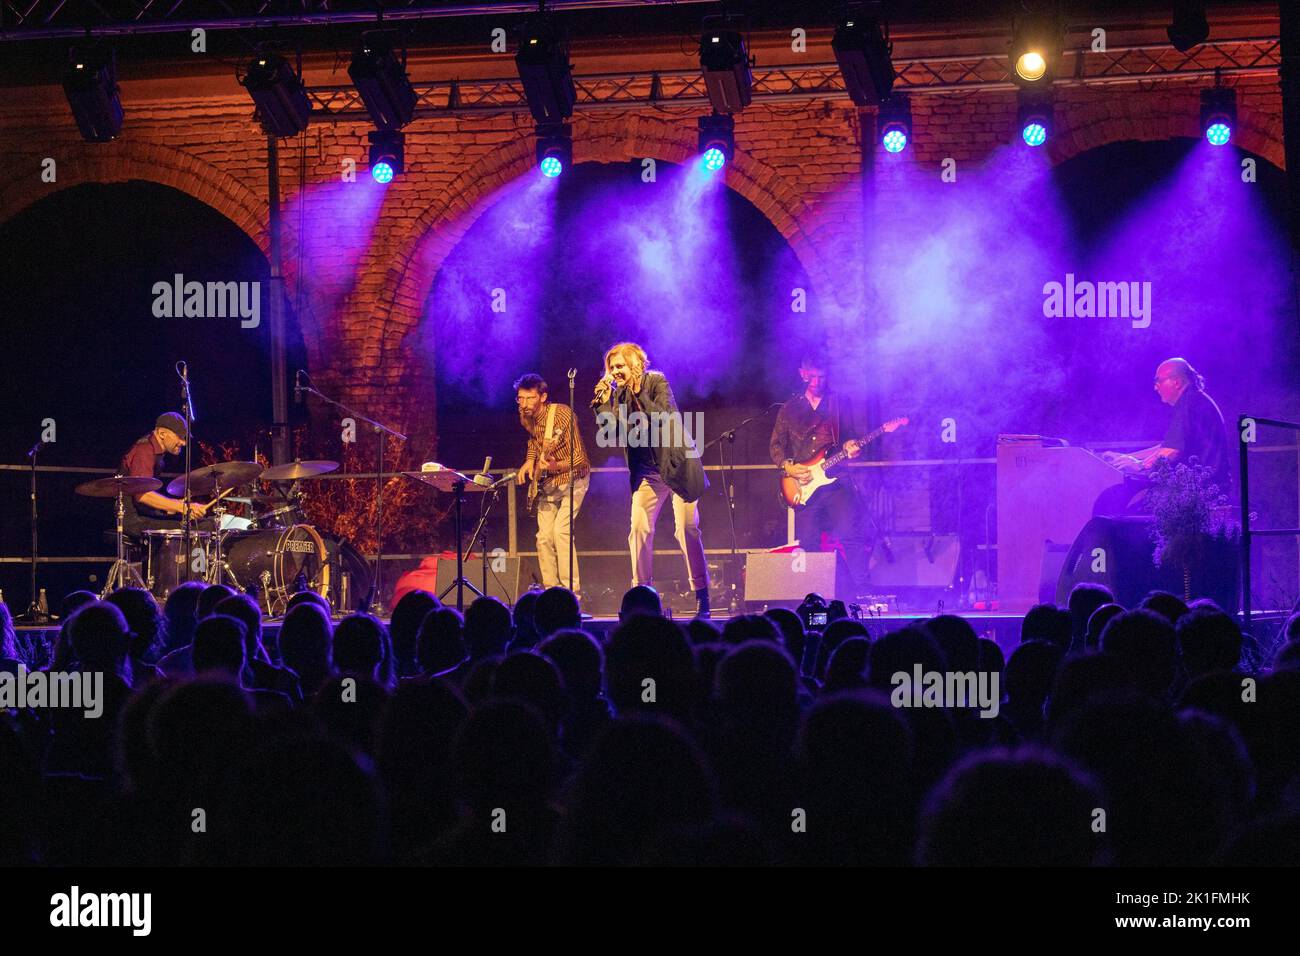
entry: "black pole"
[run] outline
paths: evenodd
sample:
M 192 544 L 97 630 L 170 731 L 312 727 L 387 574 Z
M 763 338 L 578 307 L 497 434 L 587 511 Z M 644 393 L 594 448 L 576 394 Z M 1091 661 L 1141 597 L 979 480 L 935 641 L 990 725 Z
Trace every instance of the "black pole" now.
M 375 523 L 376 543 L 376 559 L 371 591 L 367 603 L 370 613 L 378 614 L 382 611 L 381 598 L 383 534 L 382 514 L 383 496 L 383 481 L 384 455 L 386 448 L 387 431 L 377 428 L 378 436 L 378 458 L 376 474 L 376 519 Z
M 272 464 L 286 464 L 289 460 L 288 421 L 288 381 L 286 361 L 284 298 L 282 268 L 282 221 L 277 138 L 267 134 L 269 222 L 269 247 L 270 286 L 268 298 L 269 312 L 272 402 Z
M 183 412 L 186 432 L 185 445 L 184 483 L 182 500 L 183 506 L 182 529 L 183 550 L 185 566 L 184 579 L 187 583 L 191 581 L 193 573 L 192 546 L 192 532 L 193 526 L 191 514 L 192 495 L 190 474 L 192 469 L 193 423 L 193 410 L 189 385 L 187 365 L 183 361 L 179 363 L 181 369 Z
M 45 444 L 44 440 L 39 440 L 27 453 L 31 463 L 30 474 L 30 528 L 31 544 L 30 571 L 30 603 L 25 613 L 18 618 L 20 623 L 43 624 L 50 622 L 48 608 L 42 609 L 40 605 L 37 577 L 38 557 L 38 510 L 37 487 L 37 456 L 41 447 Z
M 726 443 L 735 441 L 735 431 L 731 430 L 718 444 L 725 496 L 727 500 L 731 539 L 731 547 L 726 579 L 732 598 L 734 598 L 737 556 L 737 536 L 734 518 L 735 505 L 734 494 L 734 477 L 726 460 L 724 450 Z M 729 602 L 728 613 L 732 610 L 733 601 Z
M 1247 417 L 1243 415 L 1238 418 L 1237 434 L 1239 450 L 1239 462 L 1241 481 L 1240 501 L 1241 529 L 1241 570 L 1243 630 L 1250 631 L 1252 608 L 1251 603 L 1250 534 L 1248 461 L 1248 443 L 1242 439 L 1244 423 Z
M 30 492 L 31 551 L 30 568 L 30 590 L 31 600 L 28 611 L 29 615 L 36 616 L 40 615 L 38 604 L 37 575 L 38 551 L 38 515 L 37 492 L 37 454 L 40 447 L 39 442 L 29 453 L 31 465 Z
M 575 493 L 576 418 L 575 389 L 576 367 L 568 369 L 570 419 L 569 428 L 570 459 L 569 480 L 569 499 L 570 509 L 568 519 L 568 535 L 569 565 L 568 586 L 572 591 L 574 587 L 575 545 L 573 530 Z

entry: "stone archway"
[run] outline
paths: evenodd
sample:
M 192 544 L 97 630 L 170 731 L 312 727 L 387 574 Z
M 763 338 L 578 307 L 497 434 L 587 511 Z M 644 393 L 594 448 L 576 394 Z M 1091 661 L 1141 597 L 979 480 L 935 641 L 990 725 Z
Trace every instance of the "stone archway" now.
M 379 354 L 379 368 L 372 385 L 358 388 L 358 393 L 385 391 L 401 395 L 394 410 L 405 424 L 412 425 L 417 403 L 433 394 L 434 385 L 423 363 L 417 361 L 415 336 L 430 291 L 445 259 L 494 200 L 498 187 L 534 171 L 534 155 L 531 137 L 523 136 L 491 154 L 489 161 L 467 170 L 444 190 L 445 200 L 424 210 L 409 227 L 402 253 L 388 269 L 383 288 L 369 309 L 363 354 Z M 815 287 L 831 288 L 831 274 L 814 235 L 816 213 L 781 174 L 742 150 L 743 137 L 738 131 L 738 150 L 727 172 L 727 185 L 757 208 L 772 224 L 789 245 Z M 696 149 L 693 123 L 632 113 L 579 117 L 574 120 L 574 162 L 625 162 L 646 157 L 682 165 L 690 161 Z

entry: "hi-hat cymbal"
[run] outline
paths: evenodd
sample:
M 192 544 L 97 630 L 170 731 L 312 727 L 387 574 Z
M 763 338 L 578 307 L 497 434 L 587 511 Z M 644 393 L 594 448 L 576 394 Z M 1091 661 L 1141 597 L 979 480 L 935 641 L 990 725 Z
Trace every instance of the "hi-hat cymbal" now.
M 234 488 L 248 483 L 256 479 L 262 472 L 262 466 L 255 462 L 228 461 L 196 469 L 189 473 L 191 496 L 212 494 L 219 483 L 222 488 Z M 172 480 L 166 487 L 167 494 L 178 497 L 184 494 L 185 475 Z
M 268 481 L 290 481 L 313 477 L 335 471 L 340 467 L 339 462 L 327 460 L 313 460 L 309 461 L 299 461 L 266 469 L 261 475 L 261 480 Z
M 157 490 L 163 484 L 158 479 L 141 476 L 117 476 L 94 480 L 80 484 L 75 489 L 76 493 L 84 496 L 113 498 L 120 493 L 125 496 L 139 494 Z

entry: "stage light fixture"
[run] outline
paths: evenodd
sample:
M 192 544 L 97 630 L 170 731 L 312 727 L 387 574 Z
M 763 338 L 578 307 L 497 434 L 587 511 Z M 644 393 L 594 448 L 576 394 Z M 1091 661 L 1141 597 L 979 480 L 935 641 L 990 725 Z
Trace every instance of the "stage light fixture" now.
M 832 47 L 847 90 L 854 104 L 860 107 L 877 105 L 890 94 L 896 77 L 891 58 L 891 48 L 884 25 L 879 17 L 868 13 L 845 17 L 837 27 L 832 38 Z
M 1038 12 L 1018 16 L 1014 22 L 1010 52 L 1012 79 L 1021 85 L 1030 88 L 1051 85 L 1053 71 L 1063 45 L 1063 29 L 1056 13 Z
M 879 136 L 881 144 L 887 152 L 894 153 L 902 152 L 910 142 L 912 131 L 912 118 L 909 101 L 906 94 L 896 93 L 887 98 L 880 106 L 878 114 Z
M 702 34 L 700 46 L 700 62 L 709 101 L 715 113 L 735 113 L 747 107 L 752 99 L 752 78 L 748 54 L 740 32 L 728 29 L 706 30 Z
M 374 181 L 386 185 L 404 171 L 404 133 L 398 130 L 376 130 L 367 134 L 370 143 L 369 155 L 371 174 Z
M 124 114 L 116 81 L 115 59 L 113 51 L 105 49 L 75 50 L 71 52 L 63 74 L 63 85 L 66 97 L 81 135 L 87 142 L 109 142 L 119 134 L 123 124 Z
M 239 81 L 248 91 L 256 106 L 257 117 L 268 135 L 281 138 L 296 135 L 306 129 L 310 121 L 311 105 L 300 77 L 283 57 L 272 54 L 260 54 L 251 60 Z
M 1032 148 L 1044 145 L 1050 137 L 1052 131 L 1054 112 L 1050 91 L 1037 92 L 1021 91 L 1018 98 L 1017 125 L 1024 143 Z
M 555 124 L 571 116 L 577 95 L 573 80 L 567 42 L 559 29 L 548 16 L 532 17 L 525 25 L 516 57 L 516 66 L 532 116 L 537 124 Z
M 1166 32 L 1172 45 L 1180 52 L 1187 52 L 1194 47 L 1208 40 L 1209 28 L 1204 0 L 1174 0 L 1172 17 L 1172 21 Z
M 364 40 L 353 56 L 348 72 L 377 130 L 399 129 L 411 122 L 417 99 L 416 94 L 407 76 L 405 68 L 389 45 L 379 40 Z
M 708 116 L 702 116 L 697 120 L 698 138 L 698 150 L 705 169 L 712 172 L 722 169 L 734 156 L 734 117 L 716 113 Z
M 1211 145 L 1220 146 L 1229 143 L 1237 118 L 1236 95 L 1234 89 L 1217 86 L 1201 91 L 1201 125 L 1207 140 Z
M 569 124 L 540 124 L 536 130 L 536 160 L 539 170 L 545 177 L 554 178 L 559 176 L 572 165 L 572 132 Z

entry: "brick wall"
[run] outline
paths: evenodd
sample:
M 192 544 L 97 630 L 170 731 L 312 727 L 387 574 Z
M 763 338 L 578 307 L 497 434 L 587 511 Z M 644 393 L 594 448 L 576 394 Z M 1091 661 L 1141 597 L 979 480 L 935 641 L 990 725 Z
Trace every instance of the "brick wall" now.
M 445 347 L 432 324 L 419 320 L 439 267 L 502 185 L 534 171 L 529 117 L 502 115 L 418 119 L 406 132 L 406 173 L 388 188 L 366 245 L 346 260 L 328 240 L 312 242 L 313 254 L 299 254 L 297 200 L 301 167 L 309 187 L 339 182 L 344 159 L 357 160 L 358 188 L 366 188 L 366 122 L 315 124 L 299 139 L 282 142 L 280 153 L 281 196 L 293 212 L 285 218 L 284 268 L 290 293 L 303 270 L 307 294 L 300 320 L 309 364 L 318 383 L 424 440 L 433 437 L 434 382 L 420 351 Z M 30 88 L 0 109 L 0 146 L 11 174 L 0 184 L 0 222 L 56 190 L 84 183 L 144 179 L 171 186 L 217 209 L 268 251 L 266 139 L 251 118 L 251 105 L 232 77 L 210 71 L 200 79 L 159 67 L 158 77 L 121 84 L 128 117 L 122 136 L 111 144 L 82 143 L 58 88 Z M 815 293 L 852 299 L 853 291 L 832 280 L 831 263 L 862 246 L 860 130 L 875 126 L 843 100 L 755 105 L 736 117 L 736 160 L 726 170 L 726 183 L 758 208 L 785 237 L 810 277 Z M 1067 88 L 1057 89 L 1056 130 L 1047 150 L 1054 164 L 1110 142 L 1199 136 L 1198 91 L 1208 80 Z M 1015 93 L 989 90 L 913 97 L 914 138 L 903 160 L 911 173 L 938 175 L 944 157 L 978 165 L 996 147 L 1011 140 L 1016 109 Z M 648 157 L 681 164 L 695 152 L 695 110 L 581 111 L 573 120 L 575 162 L 615 162 Z M 1281 95 L 1275 76 L 1239 80 L 1239 123 L 1233 142 L 1281 167 Z M 339 228 L 328 204 L 310 189 L 301 227 L 318 240 Z M 908 56 L 957 50 L 939 35 L 906 42 Z M 827 34 L 809 32 L 809 62 L 831 60 Z M 308 63 L 308 83 L 340 82 L 332 67 Z M 41 182 L 41 161 L 50 156 L 58 162 L 56 183 Z M 1126 40 L 1158 37 L 1158 27 L 1130 29 Z M 780 42 L 768 39 L 763 56 L 781 56 Z M 575 50 L 578 72 L 594 71 Z M 680 52 L 665 61 L 664 68 L 680 68 Z M 503 76 L 510 71 L 499 59 L 492 66 Z M 1259 35 L 1259 22 L 1238 35 Z

